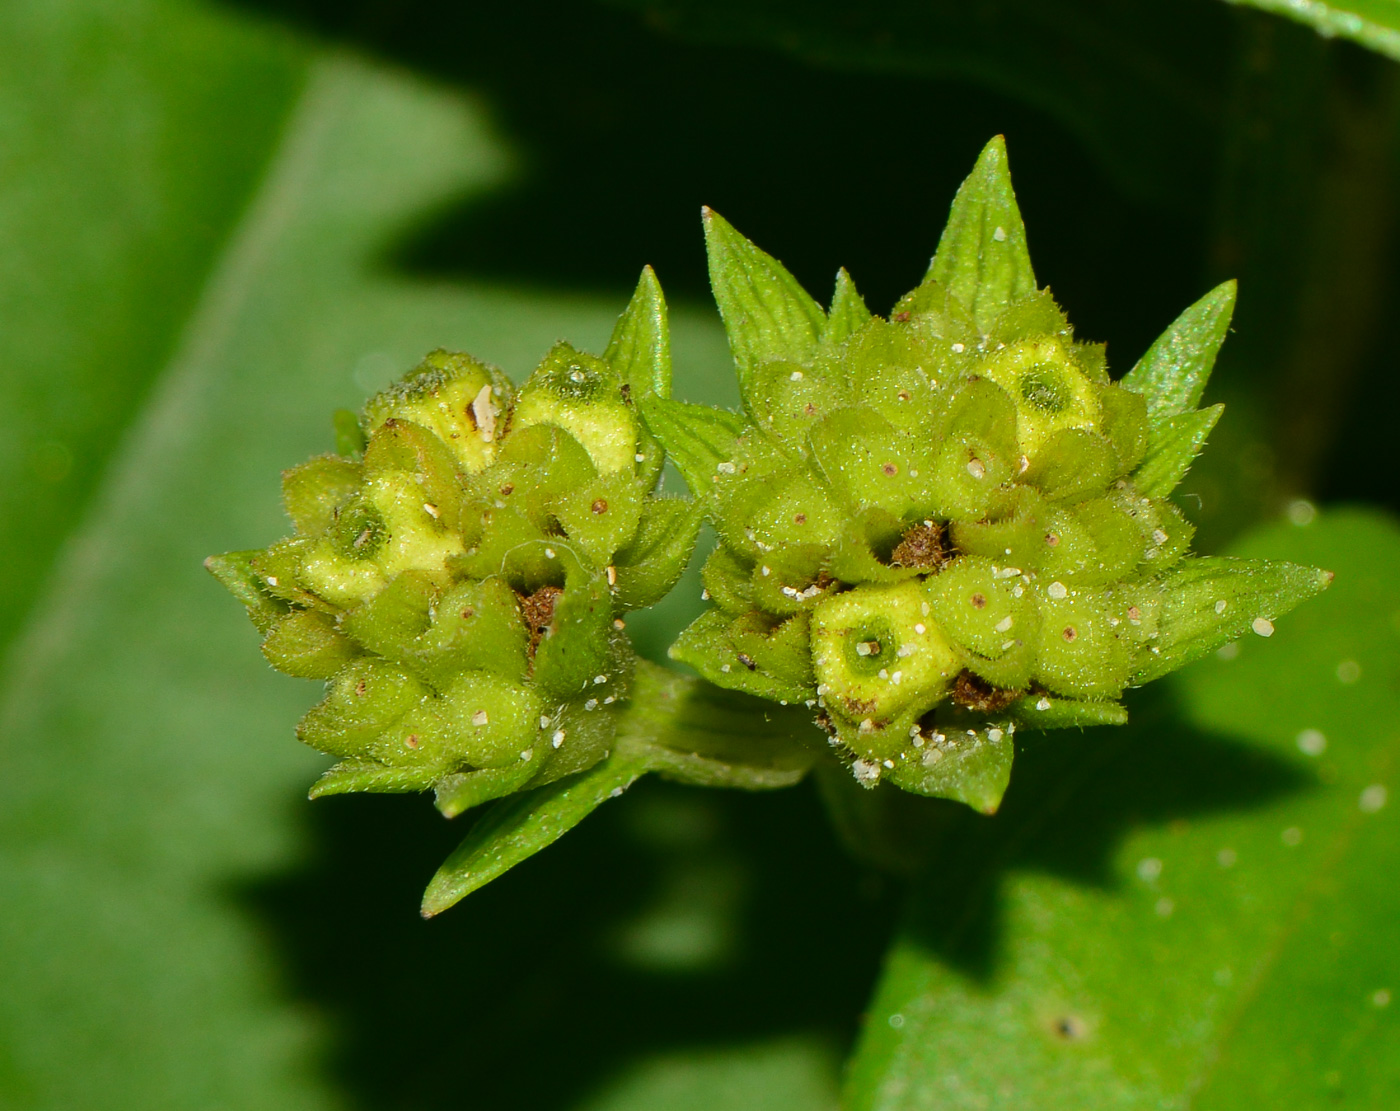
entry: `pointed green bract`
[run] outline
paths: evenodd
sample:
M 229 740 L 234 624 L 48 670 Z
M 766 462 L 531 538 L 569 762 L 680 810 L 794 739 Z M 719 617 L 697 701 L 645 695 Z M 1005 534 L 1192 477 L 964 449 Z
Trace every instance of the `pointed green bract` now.
M 847 270 L 843 267 L 838 272 L 833 296 L 822 340 L 829 346 L 838 344 L 864 327 L 872 318 L 872 314 L 865 304 Z
M 984 327 L 1012 301 L 1036 291 L 1036 282 L 1029 255 L 1024 225 L 1011 184 L 1004 139 L 998 135 L 983 149 L 973 170 L 957 191 L 944 232 L 925 280 L 936 282 L 970 309 L 979 326 Z
M 1166 497 L 1179 485 L 1224 411 L 1224 404 L 1216 404 L 1205 409 L 1190 411 L 1166 418 L 1155 425 L 1150 436 L 1147 454 L 1133 475 L 1134 483 L 1140 491 L 1152 497 Z
M 902 763 L 887 774 L 890 782 L 912 793 L 960 802 L 984 814 L 995 814 L 1010 781 L 1014 750 L 1012 734 L 994 728 L 995 740 L 985 730 L 977 731 L 951 730 L 920 748 L 911 759 Z
M 1157 620 L 1158 636 L 1149 654 L 1132 678 L 1135 683 L 1145 683 L 1175 670 L 1250 632 L 1265 638 L 1273 635 L 1273 621 L 1331 585 L 1332 572 L 1288 563 L 1220 557 L 1189 558 L 1160 580 L 1160 608 Z
M 732 458 L 735 441 L 747 426 L 741 417 L 723 410 L 658 398 L 643 400 L 641 409 L 648 428 L 661 444 L 697 498 L 707 497 L 709 480 L 716 474 L 716 466 Z
M 736 231 L 725 219 L 706 207 L 703 219 L 711 285 L 727 333 L 742 396 L 747 397 L 755 369 L 765 363 L 778 360 L 804 361 L 813 357 L 826 326 L 826 313 L 783 266 Z
M 648 265 L 643 270 L 636 289 L 626 309 L 617 322 L 603 358 L 618 371 L 637 396 L 652 393 L 663 398 L 669 397 L 671 388 L 671 356 L 667 306 L 660 285 L 652 268 Z
M 1147 403 L 1149 420 L 1155 428 L 1171 418 L 1195 408 L 1205 388 L 1218 353 L 1227 335 L 1235 304 L 1237 288 L 1233 280 L 1222 283 L 1181 314 L 1154 343 L 1122 381 L 1124 386 L 1142 395 Z

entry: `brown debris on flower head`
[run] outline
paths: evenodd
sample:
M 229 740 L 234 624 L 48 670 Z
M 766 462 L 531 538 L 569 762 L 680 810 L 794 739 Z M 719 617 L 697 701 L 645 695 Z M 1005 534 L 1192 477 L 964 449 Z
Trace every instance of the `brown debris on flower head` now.
M 1009 690 L 995 687 L 969 670 L 965 669 L 957 677 L 951 696 L 954 703 L 979 713 L 990 714 L 999 712 L 1024 695 L 1023 691 Z
M 892 566 L 917 569 L 923 571 L 937 570 L 952 557 L 945 542 L 945 529 L 941 523 L 925 521 L 908 529 L 891 554 L 890 562 Z
M 553 620 L 553 615 L 559 596 L 564 592 L 558 586 L 546 585 L 529 595 L 521 598 L 521 607 L 522 615 L 530 631 L 530 656 L 534 655 L 540 641 Z

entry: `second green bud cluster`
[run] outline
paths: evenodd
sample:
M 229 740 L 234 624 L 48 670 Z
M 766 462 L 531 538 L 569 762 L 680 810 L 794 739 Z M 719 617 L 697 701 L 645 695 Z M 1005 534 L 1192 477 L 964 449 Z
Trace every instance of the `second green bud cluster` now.
M 811 708 L 837 754 L 865 786 L 885 778 L 905 788 L 994 808 L 1007 781 L 1014 730 L 1126 721 L 1118 696 L 1249 630 L 1271 631 L 1270 619 L 1327 583 L 1324 573 L 1285 565 L 1188 558 L 1193 528 L 1168 498 L 1220 412 L 1194 409 L 1229 318 L 1234 286 L 1223 286 L 1186 313 L 1122 384 L 1110 380 L 1103 346 L 1079 342 L 1048 291 L 1036 286 L 999 139 L 989 146 L 959 195 L 929 275 L 883 319 L 871 314 L 842 270 L 829 311 L 821 309 L 786 270 L 713 213 L 705 214 L 712 281 L 735 359 L 744 409 L 740 416 L 654 398 L 643 413 L 715 523 L 720 542 L 702 572 L 712 608 L 683 633 L 671 653 L 719 685 Z
M 655 495 L 663 451 L 638 418 L 637 402 L 669 393 L 670 366 L 664 301 L 649 269 L 601 359 L 559 343 L 518 391 L 497 371 L 466 355 L 437 351 L 400 382 L 369 401 L 361 417 L 341 416 L 339 454 L 315 458 L 284 473 L 283 501 L 296 533 L 266 549 L 211 558 L 210 569 L 244 602 L 264 637 L 263 654 L 281 672 L 328 681 L 326 697 L 302 719 L 297 734 L 308 745 L 341 758 L 312 793 L 436 788 L 440 807 L 450 815 L 490 798 L 582 771 L 609 754 L 618 706 L 628 695 L 635 660 L 620 619 L 627 610 L 655 603 L 675 584 L 693 548 L 699 520 L 692 503 Z

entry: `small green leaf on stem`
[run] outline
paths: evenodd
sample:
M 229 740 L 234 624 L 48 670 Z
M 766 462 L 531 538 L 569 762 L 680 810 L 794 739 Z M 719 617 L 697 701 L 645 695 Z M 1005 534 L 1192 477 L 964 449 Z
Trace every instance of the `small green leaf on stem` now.
M 1236 283 L 1231 280 L 1221 284 L 1183 312 L 1153 344 L 1123 380 L 1122 385 L 1144 396 L 1147 402 L 1149 422 L 1154 431 L 1168 419 L 1193 409 L 1199 402 L 1229 328 L 1236 299 Z

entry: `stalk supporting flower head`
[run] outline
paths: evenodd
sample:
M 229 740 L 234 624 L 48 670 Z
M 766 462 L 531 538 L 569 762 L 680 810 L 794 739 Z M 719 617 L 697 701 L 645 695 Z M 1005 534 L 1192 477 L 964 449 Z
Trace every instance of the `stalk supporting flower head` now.
M 656 278 L 647 269 L 602 358 L 558 344 L 518 391 L 496 370 L 467 355 L 439 351 L 367 404 L 358 419 L 338 417 L 339 453 L 313 459 L 283 474 L 283 500 L 296 532 L 265 549 L 212 556 L 206 566 L 242 601 L 263 636 L 263 653 L 278 671 L 327 681 L 327 695 L 299 723 L 300 740 L 340 759 L 311 793 L 436 789 L 439 807 L 450 816 L 483 801 L 579 773 L 606 757 L 614 743 L 617 710 L 633 681 L 634 657 L 620 615 L 663 598 L 686 566 L 700 521 L 694 503 L 656 494 L 664 453 L 636 414 L 639 402 L 670 394 L 670 360 L 666 310 Z
M 1158 677 L 1274 618 L 1327 585 L 1328 573 L 1288 564 L 1191 556 L 1192 526 L 1168 498 L 1219 417 L 1222 407 L 1196 408 L 1234 307 L 1233 282 L 1217 288 L 1183 314 L 1121 382 L 1109 378 L 1104 346 L 1080 341 L 1032 269 L 1000 137 L 989 144 L 960 190 L 928 274 L 884 319 L 870 313 L 844 269 L 826 311 L 783 268 L 710 210 L 703 214 L 712 284 L 728 335 L 744 403 L 741 415 L 649 396 L 641 411 L 715 524 L 720 543 L 703 570 L 706 592 L 715 604 L 680 637 L 671 653 L 718 685 L 811 709 L 835 753 L 867 787 L 886 779 L 908 790 L 995 810 L 1008 781 L 1015 730 L 1124 722 L 1123 690 Z

